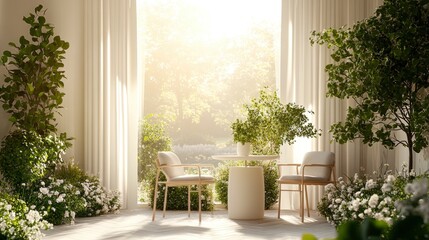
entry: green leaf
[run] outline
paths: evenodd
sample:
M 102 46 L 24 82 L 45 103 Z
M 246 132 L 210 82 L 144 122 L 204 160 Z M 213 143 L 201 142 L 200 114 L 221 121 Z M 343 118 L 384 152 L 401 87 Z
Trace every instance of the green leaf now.
M 44 25 L 46 22 L 46 21 L 45 17 L 41 16 L 39 16 L 38 19 L 38 21 L 40 25 Z
M 42 5 L 38 5 L 35 9 L 35 11 L 36 13 L 41 11 L 43 8 L 43 6 Z

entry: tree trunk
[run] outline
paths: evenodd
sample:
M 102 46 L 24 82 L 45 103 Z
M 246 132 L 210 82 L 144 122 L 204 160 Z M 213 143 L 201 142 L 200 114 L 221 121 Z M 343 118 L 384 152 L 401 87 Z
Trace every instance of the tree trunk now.
M 408 169 L 410 173 L 413 168 L 413 146 L 412 135 L 413 134 L 409 133 L 407 135 L 408 144 L 409 156 L 409 160 Z

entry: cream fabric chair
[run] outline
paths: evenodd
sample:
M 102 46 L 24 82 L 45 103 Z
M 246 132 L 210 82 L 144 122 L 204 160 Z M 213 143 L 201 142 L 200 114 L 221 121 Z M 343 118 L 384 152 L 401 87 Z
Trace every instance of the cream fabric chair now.
M 278 218 L 280 218 L 281 204 L 281 195 L 283 191 L 296 191 L 300 193 L 300 214 L 302 222 L 304 222 L 304 190 L 305 192 L 305 197 L 307 205 L 307 210 L 308 218 L 310 215 L 308 203 L 307 185 L 326 185 L 330 183 L 336 183 L 335 170 L 335 156 L 333 152 L 313 151 L 305 154 L 302 164 L 298 164 L 278 163 L 279 171 L 280 176 L 278 180 L 279 188 L 279 197 Z M 282 167 L 294 167 L 297 174 L 288 174 L 282 175 Z M 298 186 L 298 190 L 282 189 L 282 184 L 292 184 Z
M 178 186 L 188 186 L 188 217 L 190 217 L 190 208 L 191 200 L 190 196 L 191 192 L 198 192 L 199 221 L 201 222 L 201 186 L 215 183 L 215 178 L 211 175 L 203 174 L 203 171 L 207 169 L 211 169 L 211 172 L 214 172 L 214 166 L 209 164 L 182 164 L 178 156 L 172 152 L 158 152 L 156 181 L 153 205 L 153 214 L 152 221 L 155 221 L 156 205 L 158 186 L 160 184 L 165 184 L 165 190 L 163 210 L 163 217 L 165 217 L 168 189 L 169 187 Z M 166 181 L 159 181 L 160 172 L 163 172 L 166 177 Z M 197 191 L 192 191 L 190 187 L 194 185 L 197 185 Z M 195 173 L 187 173 L 187 171 L 192 171 Z

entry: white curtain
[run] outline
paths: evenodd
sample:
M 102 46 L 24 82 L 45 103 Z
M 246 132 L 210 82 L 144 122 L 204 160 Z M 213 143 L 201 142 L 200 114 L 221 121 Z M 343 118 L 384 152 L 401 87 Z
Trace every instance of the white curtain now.
M 141 82 L 137 79 L 136 56 L 136 13 L 135 0 L 86 0 L 85 5 L 85 115 L 84 121 L 85 147 L 85 170 L 90 173 L 99 176 L 103 186 L 111 190 L 118 190 L 121 194 L 123 208 L 133 208 L 137 206 L 137 155 L 138 133 L 138 120 L 140 116 L 141 102 L 140 98 Z
M 354 103 L 326 97 L 326 87 L 327 75 L 324 70 L 325 66 L 331 61 L 329 52 L 325 46 L 311 45 L 309 39 L 313 30 L 318 31 L 331 27 L 337 28 L 344 25 L 351 26 L 357 21 L 373 15 L 377 7 L 382 4 L 382 0 L 282 0 L 282 7 L 281 47 L 280 66 L 280 77 L 278 81 L 280 98 L 285 102 L 293 102 L 305 106 L 307 110 L 311 110 L 315 113 L 309 116 L 316 127 L 322 129 L 322 136 L 315 139 L 298 139 L 296 143 L 290 146 L 284 146 L 282 149 L 281 162 L 300 162 L 305 152 L 316 150 L 333 151 L 336 156 L 336 176 L 351 176 L 362 167 L 369 171 L 376 170 L 382 162 L 389 159 L 388 151 L 378 145 L 371 148 L 363 145 L 358 140 L 348 144 L 342 145 L 331 142 L 332 137 L 329 133 L 330 126 L 334 123 L 344 119 L 347 106 Z M 295 208 L 299 207 L 298 197 L 288 193 L 283 193 L 282 208 Z M 315 208 L 323 188 L 314 188 L 310 193 L 309 200 L 312 208 Z M 394 162 L 394 157 L 390 159 Z

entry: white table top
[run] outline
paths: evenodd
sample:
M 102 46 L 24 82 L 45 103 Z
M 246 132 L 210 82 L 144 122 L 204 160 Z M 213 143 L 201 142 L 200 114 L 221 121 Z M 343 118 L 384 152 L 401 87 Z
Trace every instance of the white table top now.
M 212 158 L 218 160 L 226 160 L 235 161 L 239 160 L 254 161 L 273 160 L 279 159 L 279 155 L 251 155 L 247 156 L 229 155 L 213 155 Z

